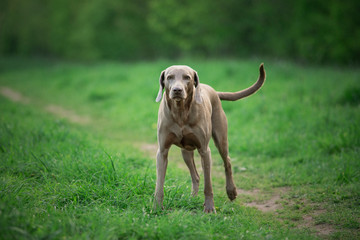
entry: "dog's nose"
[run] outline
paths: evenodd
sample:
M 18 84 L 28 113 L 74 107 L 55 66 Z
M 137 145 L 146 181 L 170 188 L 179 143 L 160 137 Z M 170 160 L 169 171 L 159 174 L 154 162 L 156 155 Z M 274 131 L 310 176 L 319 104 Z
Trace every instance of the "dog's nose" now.
M 172 89 L 174 93 L 181 93 L 183 90 L 179 87 L 175 87 Z

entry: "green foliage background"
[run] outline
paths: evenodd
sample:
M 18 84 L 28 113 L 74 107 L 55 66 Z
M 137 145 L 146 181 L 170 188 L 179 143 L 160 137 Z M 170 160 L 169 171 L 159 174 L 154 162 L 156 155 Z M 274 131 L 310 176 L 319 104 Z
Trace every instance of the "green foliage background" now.
M 158 0 L 128 0 L 82 0 L 78 1 L 62 0 L 3 0 L 0 4 L 0 55 L 20 55 L 31 56 L 36 55 L 86 60 L 109 59 L 141 59 L 189 57 L 232 57 L 267 56 L 319 63 L 355 64 L 359 63 L 360 49 L 359 41 L 360 37 L 360 20 L 359 16 L 360 2 L 355 0 L 342 1 L 302 0 L 291 1 L 281 0 L 229 0 L 225 1 L 205 0 L 192 1 Z

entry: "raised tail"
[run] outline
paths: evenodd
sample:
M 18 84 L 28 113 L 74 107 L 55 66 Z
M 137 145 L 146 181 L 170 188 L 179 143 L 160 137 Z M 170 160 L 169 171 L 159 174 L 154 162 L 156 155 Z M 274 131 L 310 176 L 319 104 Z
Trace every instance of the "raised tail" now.
M 236 92 L 217 92 L 218 96 L 219 96 L 220 100 L 233 101 L 235 101 L 244 98 L 253 94 L 258 90 L 261 88 L 265 81 L 266 76 L 263 64 L 262 62 L 259 69 L 260 73 L 258 80 L 253 85 L 246 89 Z

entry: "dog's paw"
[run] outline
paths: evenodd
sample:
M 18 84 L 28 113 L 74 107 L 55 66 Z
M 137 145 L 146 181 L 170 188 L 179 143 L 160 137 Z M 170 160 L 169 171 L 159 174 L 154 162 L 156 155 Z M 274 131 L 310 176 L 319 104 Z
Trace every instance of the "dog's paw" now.
M 227 189 L 226 188 L 228 197 L 232 202 L 235 198 L 236 200 L 237 195 L 237 191 L 236 188 L 230 188 L 232 189 Z
M 162 199 L 160 200 L 159 201 L 156 197 L 153 204 L 153 210 L 156 211 L 160 211 L 164 210 L 164 207 L 162 203 Z
M 216 214 L 216 210 L 214 206 L 208 206 L 210 207 L 204 206 L 204 213 L 212 213 Z
M 163 211 L 164 210 L 164 206 L 162 205 L 154 204 L 153 207 L 153 211 L 157 212 L 158 211 Z
M 194 197 L 198 196 L 198 192 L 196 191 L 192 191 L 191 195 Z
M 204 209 L 204 213 L 212 213 L 216 214 L 216 211 L 213 201 L 209 201 L 207 204 L 206 200 L 204 204 L 203 203 Z

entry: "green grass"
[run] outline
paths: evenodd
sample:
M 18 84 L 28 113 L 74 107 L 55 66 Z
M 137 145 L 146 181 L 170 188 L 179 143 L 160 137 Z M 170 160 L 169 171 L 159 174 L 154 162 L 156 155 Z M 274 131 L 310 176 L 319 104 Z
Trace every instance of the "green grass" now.
M 190 197 L 190 176 L 174 163 L 177 159 L 170 160 L 165 186 L 165 211 L 153 212 L 152 206 L 155 177 L 155 162 L 133 146 L 141 142 L 156 143 L 157 104 L 155 100 L 160 72 L 169 65 L 186 63 L 198 71 L 201 83 L 206 83 L 221 91 L 235 91 L 249 86 L 257 79 L 260 60 L 209 60 L 205 61 L 187 60 L 173 62 L 165 61 L 129 63 L 103 62 L 85 64 L 42 60 L 2 59 L 0 63 L 0 86 L 10 87 L 31 99 L 30 105 L 23 105 L 0 98 L 0 157 L 1 161 L 0 172 L 0 238 L 75 238 L 119 239 L 126 238 L 179 238 L 200 239 L 217 238 L 243 239 L 273 238 L 306 239 L 320 237 L 314 234 L 315 225 L 311 228 L 301 227 L 304 215 L 312 215 L 316 225 L 327 224 L 334 230 L 327 238 L 342 239 L 359 238 L 360 194 L 360 71 L 356 69 L 300 66 L 284 62 L 266 60 L 267 81 L 260 92 L 239 102 L 222 102 L 229 124 L 229 146 L 232 159 L 235 182 L 241 189 L 257 189 L 270 193 L 280 187 L 290 187 L 280 201 L 283 206 L 276 214 L 261 212 L 243 205 L 247 198 L 241 196 L 232 204 L 226 199 L 222 163 L 216 149 L 212 146 L 216 215 L 202 214 L 203 196 Z M 51 104 L 58 105 L 90 118 L 91 122 L 83 125 L 71 124 L 48 114 L 44 109 Z
M 152 211 L 154 184 L 154 163 L 129 146 L 120 147 L 117 152 L 105 149 L 85 133 L 75 129 L 62 121 L 55 120 L 28 107 L 18 106 L 1 98 L 1 162 L 0 235 L 0 239 L 37 239 L 41 238 L 54 239 L 66 238 L 79 239 L 153 238 L 168 239 L 178 238 L 201 239 L 214 239 L 223 238 L 238 239 L 245 238 L 255 239 L 271 236 L 282 238 L 286 236 L 295 236 L 306 239 L 307 235 L 288 230 L 268 216 L 262 216 L 256 211 L 229 202 L 223 197 L 217 195 L 218 215 L 210 215 L 202 213 L 202 197 L 190 197 L 190 182 L 185 176 L 174 169 L 169 169 L 165 199 L 166 210 L 156 212 Z

